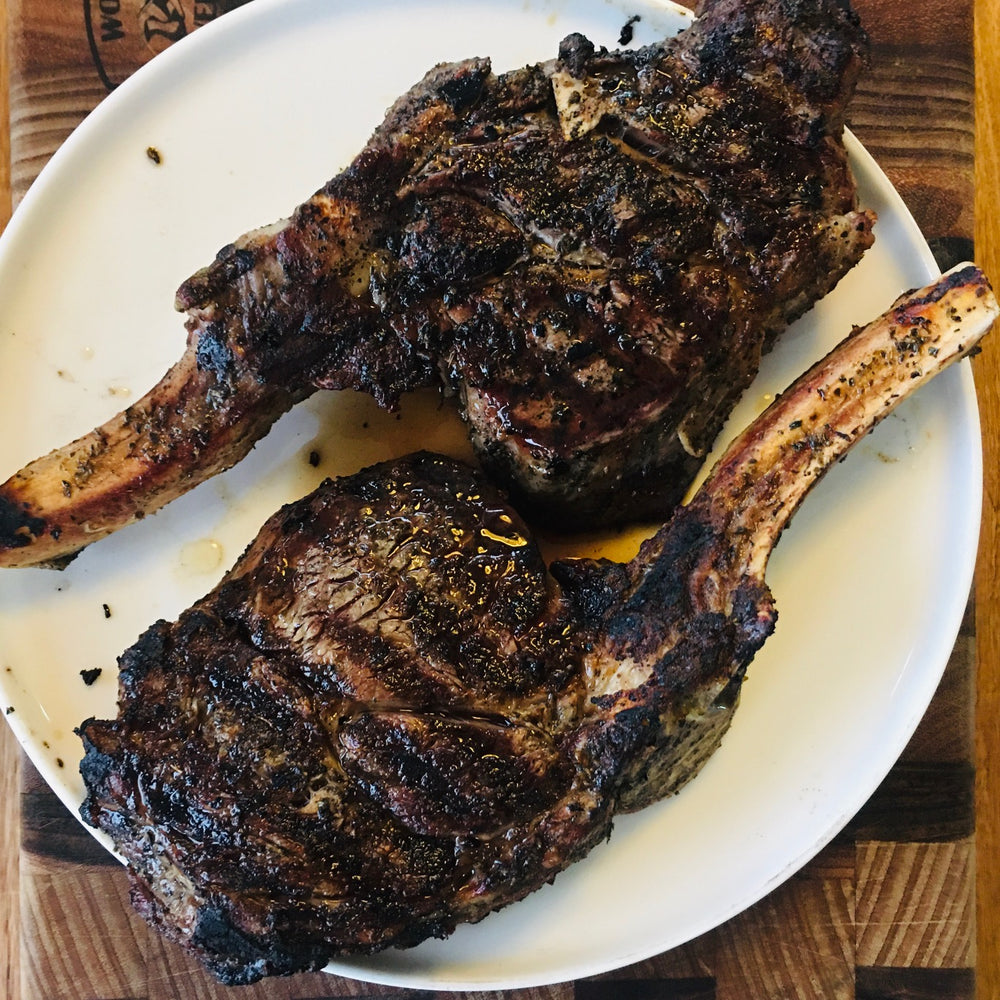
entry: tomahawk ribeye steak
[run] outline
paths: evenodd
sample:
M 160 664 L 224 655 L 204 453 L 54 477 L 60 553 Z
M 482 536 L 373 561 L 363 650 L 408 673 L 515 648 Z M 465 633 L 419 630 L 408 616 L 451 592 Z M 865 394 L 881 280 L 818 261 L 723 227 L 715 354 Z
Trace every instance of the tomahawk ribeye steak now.
M 176 299 L 190 330 L 186 355 L 147 396 L 89 435 L 27 466 L 0 488 L 0 565 L 31 565 L 58 560 L 166 502 L 242 458 L 281 413 L 319 388 L 363 390 L 390 407 L 407 390 L 435 384 L 457 397 L 479 460 L 527 517 L 556 520 L 563 529 L 652 516 L 660 519 L 678 501 L 775 334 L 833 287 L 872 242 L 872 214 L 860 210 L 842 139 L 845 109 L 865 56 L 867 40 L 846 0 L 719 0 L 678 37 L 635 51 L 599 51 L 581 34 L 566 37 L 555 60 L 497 76 L 485 58 L 438 66 L 398 101 L 354 162 L 282 223 L 244 235 L 181 286 Z
M 825 470 L 905 396 L 976 345 L 999 311 L 983 276 L 970 267 L 900 301 L 887 315 L 852 335 L 787 391 L 733 443 L 697 494 L 626 564 L 576 559 L 545 566 L 521 519 L 480 475 L 445 458 L 422 454 L 330 482 L 274 515 L 220 585 L 173 623 L 157 622 L 121 658 L 119 718 L 83 723 L 84 819 L 106 833 L 129 866 L 134 904 L 145 917 L 231 983 L 321 966 L 333 956 L 418 943 L 535 891 L 609 835 L 612 816 L 676 791 L 698 771 L 728 728 L 747 666 L 775 625 L 776 609 L 763 577 L 768 555 L 800 501 Z

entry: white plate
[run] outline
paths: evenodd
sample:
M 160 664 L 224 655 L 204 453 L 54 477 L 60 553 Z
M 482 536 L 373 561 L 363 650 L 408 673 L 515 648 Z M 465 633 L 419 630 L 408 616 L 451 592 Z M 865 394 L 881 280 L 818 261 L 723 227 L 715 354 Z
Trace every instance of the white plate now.
M 625 965 L 678 945 L 741 911 L 806 863 L 860 807 L 899 755 L 935 690 L 967 600 L 977 540 L 981 479 L 978 419 L 971 376 L 964 363 L 907 403 L 818 487 L 778 547 L 768 574 L 781 611 L 777 632 L 753 665 L 734 727 L 703 774 L 679 796 L 619 822 L 611 841 L 535 896 L 443 941 L 332 966 L 340 974 L 390 984 L 437 989 L 507 988 L 563 981 Z M 174 288 L 236 234 L 284 215 L 353 157 L 392 100 L 439 60 L 489 53 L 497 70 L 552 56 L 562 35 L 578 29 L 613 47 L 628 16 L 640 11 L 637 43 L 679 28 L 680 14 L 655 0 L 406 1 L 256 0 L 169 49 L 107 99 L 65 144 L 24 199 L 0 245 L 0 474 L 5 477 L 36 456 L 85 432 L 145 392 L 182 350 L 185 332 L 172 306 Z M 74 813 L 83 796 L 74 728 L 88 715 L 115 715 L 116 656 L 155 618 L 172 618 L 211 587 L 273 509 L 330 475 L 421 445 L 453 448 L 457 426 L 425 399 L 405 407 L 402 421 L 380 416 L 363 397 L 328 395 L 312 399 L 285 417 L 244 463 L 150 518 L 88 549 L 66 571 L 0 570 L 0 701 L 18 738 L 44 777 Z M 886 179 L 857 142 L 849 140 L 864 203 L 880 212 L 876 246 L 840 287 L 782 339 L 731 422 L 735 428 L 851 327 L 881 312 L 901 290 L 933 278 L 937 269 L 916 227 Z M 98 682 L 85 686 L 80 670 L 101 667 Z M 316 470 L 306 460 L 313 447 L 323 456 Z M 160 166 L 146 156 L 150 145 L 162 153 Z

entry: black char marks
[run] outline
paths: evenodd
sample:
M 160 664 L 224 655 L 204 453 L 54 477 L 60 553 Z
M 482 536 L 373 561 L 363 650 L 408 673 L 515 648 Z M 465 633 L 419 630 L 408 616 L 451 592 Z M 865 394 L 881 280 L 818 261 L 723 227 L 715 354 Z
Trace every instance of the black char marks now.
M 34 516 L 22 506 L 11 503 L 4 498 L 0 496 L 0 544 L 9 547 L 16 548 L 29 545 L 34 538 L 42 534 L 45 530 L 47 525 L 44 519 Z

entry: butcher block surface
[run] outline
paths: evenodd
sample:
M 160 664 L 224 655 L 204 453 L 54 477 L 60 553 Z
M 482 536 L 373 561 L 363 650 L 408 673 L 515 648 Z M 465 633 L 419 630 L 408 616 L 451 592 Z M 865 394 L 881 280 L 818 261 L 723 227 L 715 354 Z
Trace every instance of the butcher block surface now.
M 998 964 L 1000 857 L 998 826 L 1000 719 L 997 507 L 1000 502 L 1000 343 L 990 342 L 974 363 L 983 421 L 986 475 L 982 540 L 976 589 L 941 686 L 902 758 L 856 818 L 807 866 L 751 909 L 680 948 L 602 977 L 540 988 L 452 996 L 550 1000 L 809 998 L 828 1000 L 933 1000 L 1000 997 Z M 0 729 L 0 994 L 12 1000 L 86 1000 L 242 997 L 253 998 L 388 997 L 425 1000 L 436 993 L 371 985 L 324 974 L 309 974 L 243 988 L 223 988 L 176 948 L 160 940 L 129 908 L 125 873 L 44 785 L 5 727 Z M 1000 37 L 1000 5 L 984 0 L 854 0 L 873 38 L 874 58 L 850 112 L 850 125 L 890 177 L 920 225 L 942 267 L 972 257 L 1000 282 L 996 139 L 1000 118 L 1000 61 L 990 40 Z M 126 36 L 112 49 L 91 29 L 103 6 L 95 0 L 0 0 L 7 45 L 0 55 L 0 104 L 9 106 L 9 129 L 0 125 L 0 223 L 16 204 L 49 156 L 108 91 L 174 38 L 240 4 L 226 1 L 114 2 Z

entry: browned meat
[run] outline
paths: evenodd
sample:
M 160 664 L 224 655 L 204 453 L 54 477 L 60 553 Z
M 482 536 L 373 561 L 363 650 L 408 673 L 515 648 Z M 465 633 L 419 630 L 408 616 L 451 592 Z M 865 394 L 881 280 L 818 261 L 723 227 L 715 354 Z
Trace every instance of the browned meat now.
M 608 835 L 612 816 L 677 791 L 715 750 L 730 723 L 748 664 L 775 625 L 776 611 L 763 577 L 769 553 L 801 500 L 825 471 L 906 395 L 974 347 L 999 311 L 984 278 L 971 267 L 899 302 L 887 315 L 855 333 L 795 384 L 729 448 L 701 490 L 626 564 L 584 560 L 556 562 L 548 573 L 521 519 L 476 472 L 427 453 L 326 484 L 275 515 L 218 587 L 173 623 L 155 623 L 121 659 L 119 718 L 83 723 L 84 819 L 107 833 L 129 866 L 134 904 L 147 920 L 193 952 L 229 984 L 321 966 L 335 955 L 418 943 L 520 898 L 545 883 Z
M 130 411 L 67 448 L 32 463 L 0 488 L 0 565 L 30 565 L 65 557 L 235 462 L 289 405 L 320 388 L 364 390 L 388 407 L 413 387 L 437 384 L 457 396 L 479 459 L 525 514 L 570 528 L 663 514 L 678 500 L 774 334 L 831 288 L 871 244 L 872 216 L 856 210 L 855 189 L 841 141 L 844 112 L 866 51 L 866 39 L 846 1 L 722 0 L 681 36 L 638 51 L 599 52 L 580 34 L 567 37 L 554 61 L 495 76 L 484 58 L 438 67 L 398 101 L 355 162 L 281 224 L 243 236 L 180 288 L 177 299 L 190 331 L 186 359 Z

